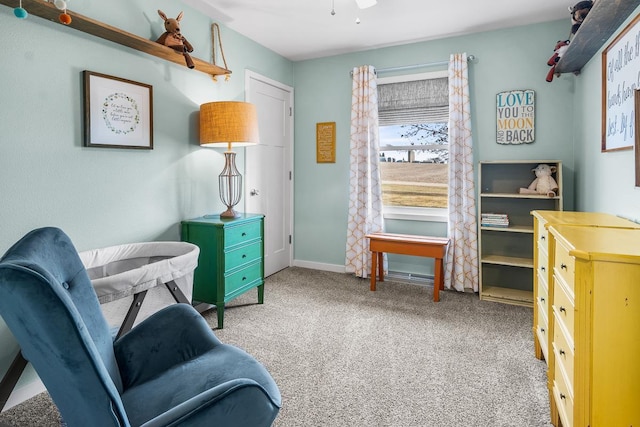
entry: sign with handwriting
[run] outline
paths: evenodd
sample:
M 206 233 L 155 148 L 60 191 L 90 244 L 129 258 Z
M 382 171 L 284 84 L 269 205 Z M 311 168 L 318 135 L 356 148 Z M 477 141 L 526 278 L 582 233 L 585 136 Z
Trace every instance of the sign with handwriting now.
M 317 163 L 335 163 L 336 159 L 336 122 L 324 122 L 316 124 L 316 133 Z
M 632 148 L 634 144 L 635 124 L 635 112 L 634 91 L 640 88 L 640 24 L 640 14 L 613 40 L 613 41 L 602 53 L 603 76 L 602 93 L 602 151 L 611 151 Z
M 515 144 L 532 143 L 535 139 L 535 94 L 533 90 L 516 90 L 498 93 L 496 99 L 496 117 L 497 121 L 496 134 L 496 141 L 500 144 Z

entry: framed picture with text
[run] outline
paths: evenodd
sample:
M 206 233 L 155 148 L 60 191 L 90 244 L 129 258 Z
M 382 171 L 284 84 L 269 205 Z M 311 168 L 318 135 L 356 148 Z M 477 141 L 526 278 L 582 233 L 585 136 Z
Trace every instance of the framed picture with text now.
M 601 152 L 629 149 L 633 149 L 635 138 L 635 117 L 634 110 L 635 106 L 634 91 L 638 85 L 638 77 L 640 73 L 640 14 L 602 51 L 602 139 Z
M 138 82 L 85 70 L 83 74 L 84 92 L 84 146 L 91 147 L 125 148 L 138 149 L 153 149 L 153 122 L 152 99 L 152 86 Z

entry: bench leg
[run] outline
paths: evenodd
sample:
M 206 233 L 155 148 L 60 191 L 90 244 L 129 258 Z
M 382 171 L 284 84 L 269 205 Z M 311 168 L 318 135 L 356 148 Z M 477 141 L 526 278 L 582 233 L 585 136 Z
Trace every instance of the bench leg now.
M 435 270 L 433 292 L 433 302 L 439 302 L 439 291 L 444 288 L 443 273 L 443 258 L 435 258 Z
M 380 282 L 384 282 L 384 268 L 383 257 L 384 253 L 382 252 L 378 252 L 378 277 Z
M 376 252 L 372 252 L 372 266 L 370 278 L 370 290 L 375 292 L 376 288 L 376 280 L 377 260 L 377 254 Z

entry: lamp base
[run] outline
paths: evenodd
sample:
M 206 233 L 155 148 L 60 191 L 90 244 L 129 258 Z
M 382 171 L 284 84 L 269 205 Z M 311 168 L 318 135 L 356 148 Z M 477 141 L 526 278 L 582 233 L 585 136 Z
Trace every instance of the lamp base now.
M 220 215 L 221 218 L 236 218 L 240 217 L 240 213 L 239 213 L 230 207 L 228 207 L 226 211 L 222 212 Z

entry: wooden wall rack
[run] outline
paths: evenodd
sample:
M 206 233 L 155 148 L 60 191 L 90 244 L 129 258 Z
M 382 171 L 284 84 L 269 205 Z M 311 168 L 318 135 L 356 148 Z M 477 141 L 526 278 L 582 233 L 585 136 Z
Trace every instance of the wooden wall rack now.
M 582 68 L 594 55 L 620 26 L 640 4 L 640 0 L 597 0 L 572 40 L 567 50 L 561 58 L 556 67 L 556 73 L 579 73 Z M 569 30 L 569 21 L 566 26 Z
M 72 18 L 70 25 L 59 24 L 64 27 L 69 27 L 137 50 L 186 67 L 183 55 L 170 48 L 155 42 L 81 15 L 70 10 L 66 11 Z M 58 10 L 53 4 L 42 0 L 22 0 L 22 6 L 30 15 L 37 16 L 58 23 L 58 18 L 62 11 Z M 215 76 L 231 74 L 230 70 L 220 67 L 194 57 L 195 70 Z M 12 8 L 18 7 L 18 0 L 0 0 L 0 3 Z

